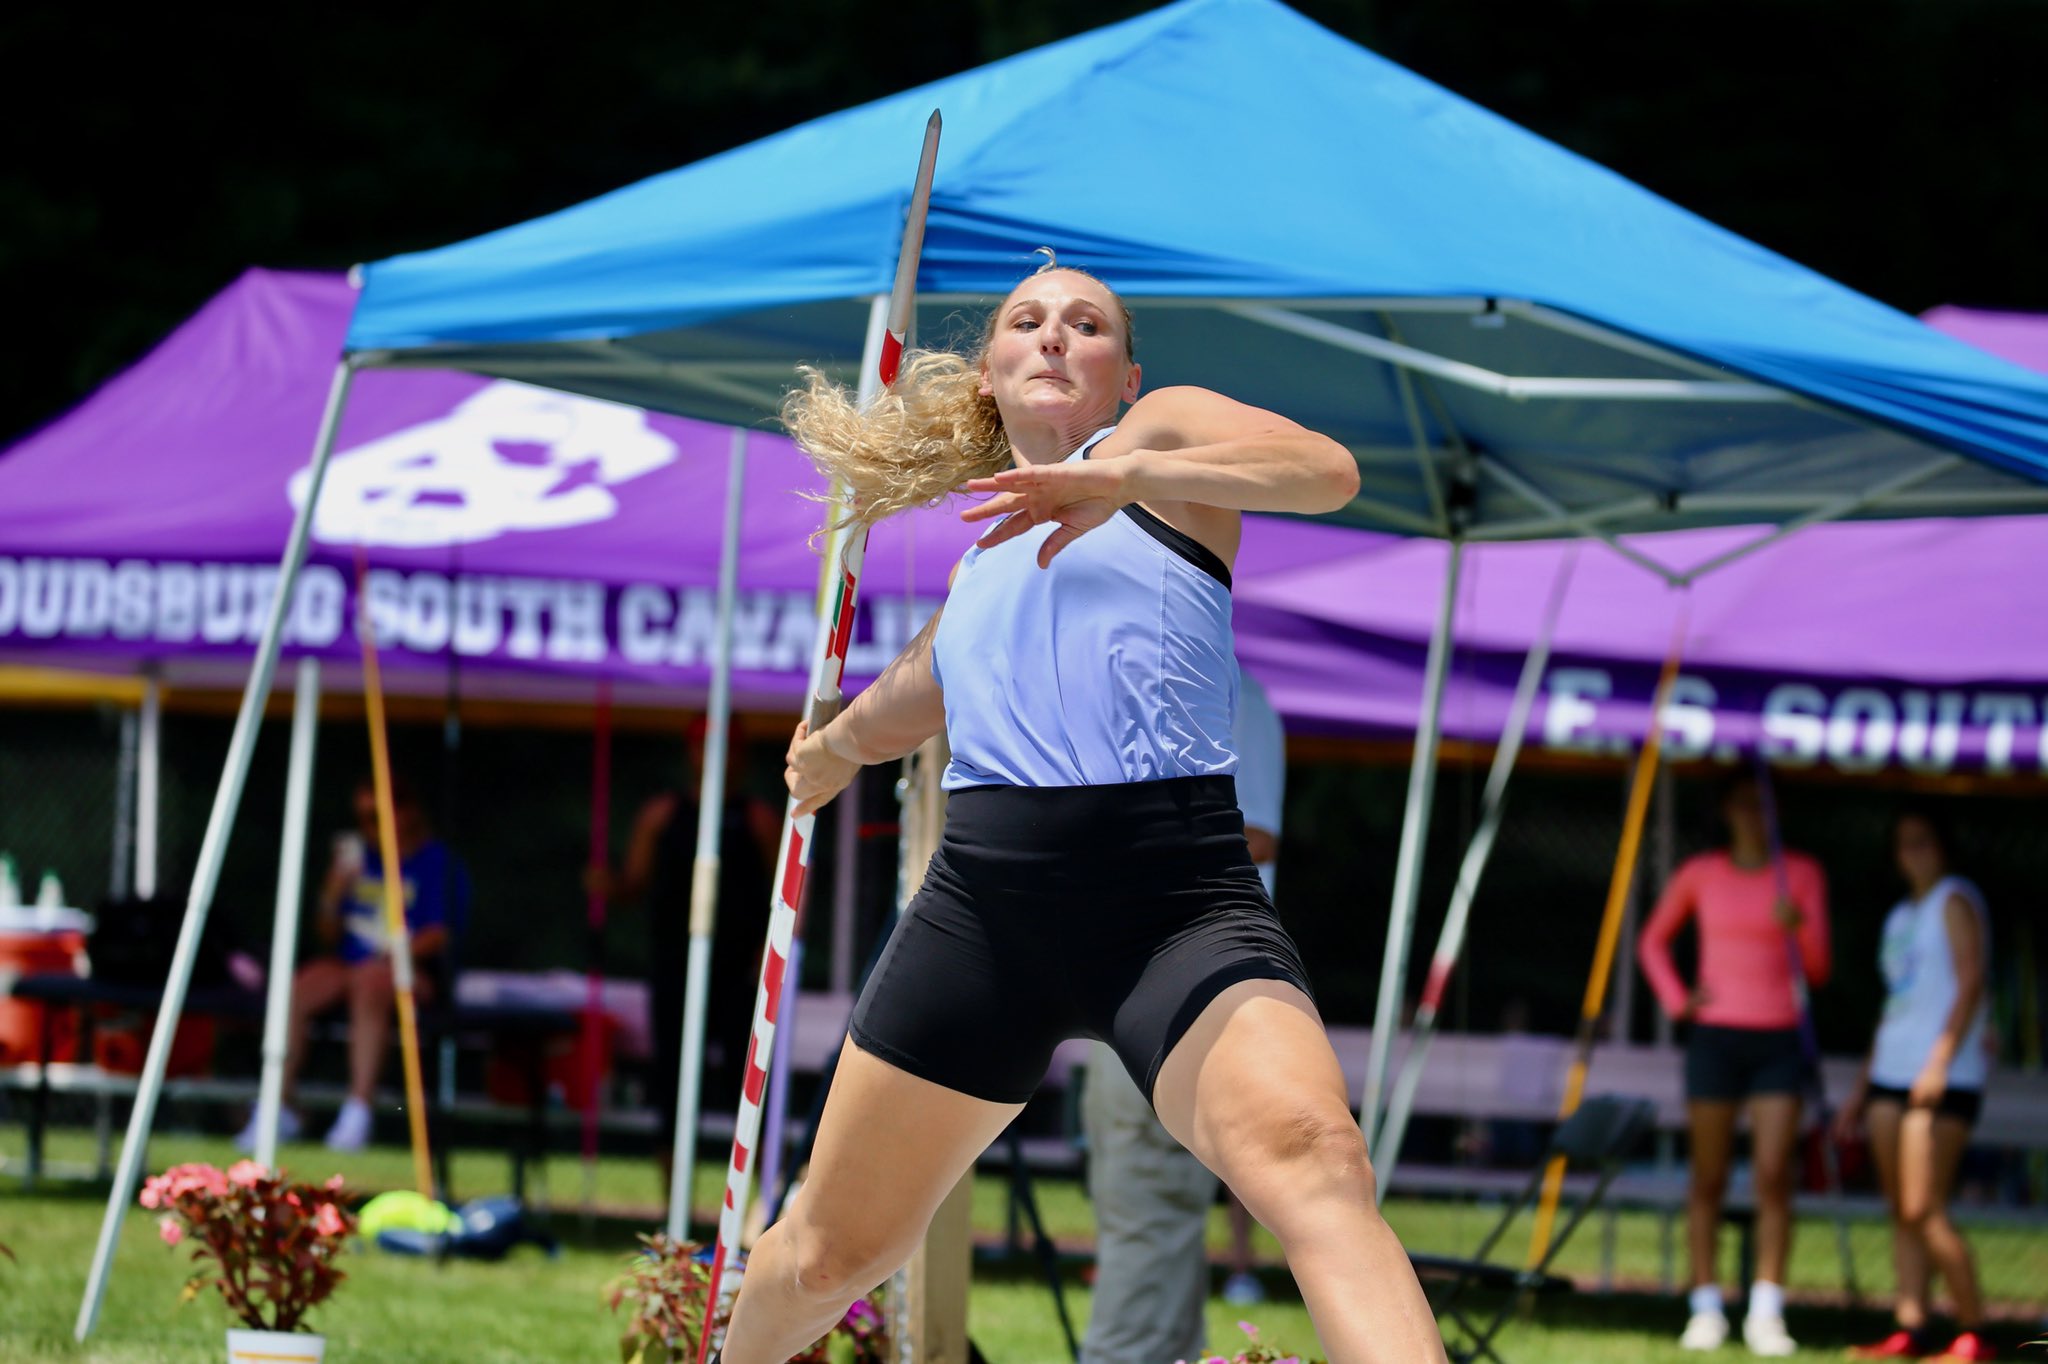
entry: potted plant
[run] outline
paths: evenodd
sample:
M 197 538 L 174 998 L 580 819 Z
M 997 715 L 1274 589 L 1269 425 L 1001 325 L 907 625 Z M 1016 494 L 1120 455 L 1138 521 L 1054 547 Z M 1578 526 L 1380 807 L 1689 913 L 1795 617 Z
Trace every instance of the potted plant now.
M 320 1185 L 294 1182 L 284 1173 L 245 1159 L 223 1171 L 207 1164 L 183 1164 L 146 1181 L 140 1196 L 142 1207 L 162 1212 L 158 1229 L 167 1246 L 190 1244 L 196 1269 L 184 1285 L 183 1302 L 213 1286 L 242 1326 L 227 1330 L 228 1364 L 250 1364 L 254 1361 L 318 1364 L 324 1354 L 324 1338 L 306 1330 L 307 1312 L 330 1297 L 344 1277 L 334 1261 L 355 1225 L 339 1174 Z
M 673 1240 L 664 1234 L 641 1235 L 642 1250 L 628 1259 L 626 1271 L 608 1285 L 605 1297 L 613 1313 L 629 1308 L 626 1329 L 620 1340 L 621 1364 L 695 1364 L 710 1291 L 710 1271 L 698 1243 Z M 791 1364 L 884 1364 L 888 1357 L 883 1315 L 871 1298 L 857 1300 L 827 1336 L 791 1360 Z

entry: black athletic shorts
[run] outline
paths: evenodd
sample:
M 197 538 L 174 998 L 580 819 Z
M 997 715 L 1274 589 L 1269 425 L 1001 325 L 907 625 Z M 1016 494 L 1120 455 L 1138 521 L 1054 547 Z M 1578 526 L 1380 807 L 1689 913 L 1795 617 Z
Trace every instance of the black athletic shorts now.
M 1806 1063 L 1798 1030 L 1741 1028 L 1699 1024 L 1692 1027 L 1685 1062 L 1686 1095 L 1689 1100 L 1734 1101 L 1758 1094 L 1801 1094 L 1805 1089 Z
M 1975 1126 L 1980 1114 L 1983 1098 L 1982 1090 L 1946 1088 L 1935 1106 L 1936 1114 L 1957 1117 L 1970 1126 Z M 1910 1108 L 1910 1090 L 1871 1083 L 1866 1092 L 1866 1103 L 1890 1102 Z
M 1249 857 L 1230 776 L 1063 788 L 976 787 L 950 793 L 941 847 L 866 985 L 851 1020 L 851 1036 L 862 1049 L 911 1073 L 967 1095 L 999 1103 L 1024 1103 L 1037 1091 L 1059 1042 L 1084 1035 L 1110 1043 L 1149 1100 L 1161 1063 L 1208 1003 L 1232 984 L 1254 979 L 1278 979 L 1309 991 L 1308 975 Z

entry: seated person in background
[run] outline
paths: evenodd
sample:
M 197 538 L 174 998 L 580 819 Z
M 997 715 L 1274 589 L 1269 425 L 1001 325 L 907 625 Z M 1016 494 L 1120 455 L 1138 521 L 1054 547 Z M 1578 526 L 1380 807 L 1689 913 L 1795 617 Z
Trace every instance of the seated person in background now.
M 354 790 L 355 831 L 336 837 L 332 860 L 318 896 L 317 929 L 326 954 L 303 963 L 294 978 L 278 1137 L 294 1140 L 303 1129 L 293 1104 L 312 1019 L 346 1000 L 348 1004 L 349 1094 L 326 1138 L 328 1148 L 347 1152 L 366 1146 L 371 1132 L 371 1100 L 384 1060 L 395 1000 L 390 940 L 385 927 L 384 887 L 373 782 L 365 777 Z M 469 877 L 460 860 L 433 833 L 413 787 L 402 775 L 394 775 L 394 809 L 407 928 L 414 960 L 417 997 L 424 1002 L 435 996 L 442 956 L 466 915 L 470 894 Z M 236 1140 L 245 1151 L 255 1146 L 254 1117 Z

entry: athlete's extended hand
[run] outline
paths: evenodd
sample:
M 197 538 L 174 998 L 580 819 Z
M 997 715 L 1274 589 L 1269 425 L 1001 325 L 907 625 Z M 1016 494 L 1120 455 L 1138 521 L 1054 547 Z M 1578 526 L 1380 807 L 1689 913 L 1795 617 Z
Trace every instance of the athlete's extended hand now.
M 826 742 L 833 729 L 830 723 L 816 735 L 810 734 L 806 723 L 800 721 L 786 755 L 785 782 L 791 796 L 797 803 L 793 813 L 798 816 L 812 813 L 827 804 L 855 778 L 862 764 L 837 752 Z
M 1036 556 L 1040 568 L 1048 567 L 1053 557 L 1082 534 L 1106 523 L 1123 505 L 1134 499 L 1129 492 L 1129 458 L 1029 466 L 1001 471 L 991 477 L 972 480 L 966 485 L 969 491 L 996 495 L 961 512 L 961 520 L 971 523 L 1004 518 L 977 541 L 979 548 L 988 549 L 1046 522 L 1058 522 L 1060 528 L 1047 537 Z

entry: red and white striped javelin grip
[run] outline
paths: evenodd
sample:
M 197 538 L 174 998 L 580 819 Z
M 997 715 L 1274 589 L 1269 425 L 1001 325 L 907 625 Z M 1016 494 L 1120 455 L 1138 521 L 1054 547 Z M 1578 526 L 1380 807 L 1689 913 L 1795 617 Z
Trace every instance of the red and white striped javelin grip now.
M 698 1364 L 705 1364 L 719 1316 L 723 1272 L 737 1248 L 751 1190 L 752 1167 L 760 1135 L 767 1075 L 810 857 L 815 815 L 795 816 L 793 799 L 786 808 L 768 929 L 729 1167 L 710 1279 L 710 1301 L 698 1351 Z M 854 620 L 857 587 L 867 541 L 866 527 L 839 527 L 829 531 L 826 554 L 832 597 L 828 628 L 820 633 L 814 648 L 805 722 L 814 733 L 837 714 Z M 882 389 L 894 383 L 912 319 L 917 275 L 941 126 L 938 110 L 928 120 L 920 162 L 912 192 L 875 375 Z

